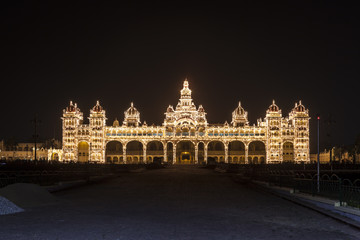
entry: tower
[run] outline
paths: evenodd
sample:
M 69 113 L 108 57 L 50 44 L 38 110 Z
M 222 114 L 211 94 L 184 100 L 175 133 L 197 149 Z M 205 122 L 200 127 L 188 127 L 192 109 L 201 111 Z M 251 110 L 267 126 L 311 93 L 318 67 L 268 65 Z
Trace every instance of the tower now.
M 105 162 L 105 143 L 104 138 L 106 122 L 106 118 L 105 111 L 100 104 L 98 100 L 95 105 L 90 111 L 89 123 L 90 131 L 90 154 L 89 161 L 96 162 Z
M 266 121 L 267 131 L 267 142 L 266 146 L 267 150 L 266 159 L 267 157 L 267 163 L 278 163 L 282 162 L 283 158 L 282 157 L 282 140 L 281 136 L 282 120 L 282 113 L 278 106 L 275 104 L 275 100 L 273 100 L 272 104 L 271 104 L 266 112 L 265 123 Z
M 189 83 L 186 78 L 183 83 L 183 87 L 180 91 L 180 98 L 175 110 L 170 104 L 165 113 L 165 117 L 163 125 L 166 127 L 166 135 L 170 136 L 174 134 L 178 136 L 195 136 L 195 131 L 199 130 L 199 135 L 203 135 L 205 131 L 205 127 L 207 126 L 206 113 L 202 105 L 199 105 L 198 110 L 196 107 L 192 99 L 191 94 L 192 92 L 189 87 Z
M 77 104 L 70 101 L 69 106 L 66 107 L 63 111 L 62 123 L 63 135 L 62 134 L 63 142 L 63 157 L 64 161 L 75 161 L 77 158 L 77 144 L 78 146 L 77 132 L 79 125 L 82 124 L 83 118 L 83 114 L 77 106 Z
M 310 118 L 308 109 L 306 109 L 300 99 L 299 104 L 295 102 L 295 105 L 289 115 L 289 120 L 294 128 L 294 157 L 295 162 L 309 162 L 310 158 L 309 127 L 309 122 Z

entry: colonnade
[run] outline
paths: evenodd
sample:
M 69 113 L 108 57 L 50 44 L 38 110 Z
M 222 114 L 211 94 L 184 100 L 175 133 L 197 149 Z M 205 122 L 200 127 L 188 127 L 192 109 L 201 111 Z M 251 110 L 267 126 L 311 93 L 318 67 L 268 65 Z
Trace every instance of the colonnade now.
M 215 155 L 224 156 L 224 162 L 229 164 L 229 155 L 232 160 L 235 156 L 239 158 L 243 156 L 246 164 L 249 163 L 249 147 L 251 143 L 256 142 L 260 142 L 264 145 L 264 149 L 259 151 L 264 152 L 263 154 L 251 154 L 259 156 L 262 155 L 266 155 L 266 146 L 264 142 L 260 141 L 254 141 L 246 143 L 242 142 L 243 148 L 229 151 L 229 142 L 215 141 L 201 142 L 185 141 L 153 141 L 145 142 L 135 141 L 142 144 L 142 153 L 138 154 L 127 154 L 127 144 L 134 141 L 125 142 L 115 141 L 121 143 L 122 145 L 122 158 L 124 163 L 128 163 L 128 155 L 131 156 L 137 155 L 138 156 L 142 156 L 142 161 L 146 163 L 147 157 L 147 144 L 151 142 L 158 142 L 162 144 L 162 149 L 150 150 L 153 151 L 162 151 L 162 154 L 164 162 L 168 162 L 168 145 L 172 144 L 172 159 L 169 160 L 174 164 L 177 163 L 177 155 L 179 143 L 188 142 L 192 144 L 193 148 L 191 154 L 193 157 L 193 163 L 198 164 L 199 162 L 199 151 L 203 151 L 203 162 L 207 163 L 208 158 Z M 223 144 L 223 149 L 213 150 L 213 149 L 209 151 L 209 145 L 213 142 L 219 142 Z M 242 152 L 242 154 L 231 154 L 232 151 Z M 201 146 L 199 150 L 199 145 L 202 143 L 203 147 Z M 108 154 L 111 155 L 121 155 L 121 154 Z M 141 149 L 139 149 L 135 151 L 141 151 Z M 159 155 L 158 153 L 154 155 Z M 108 156 L 106 154 L 105 158 Z

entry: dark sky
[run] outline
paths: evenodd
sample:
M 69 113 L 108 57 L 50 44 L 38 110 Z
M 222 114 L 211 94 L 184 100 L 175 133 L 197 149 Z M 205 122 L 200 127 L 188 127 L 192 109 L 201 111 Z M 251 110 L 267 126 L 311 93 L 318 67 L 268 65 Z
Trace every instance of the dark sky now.
M 240 101 L 249 114 L 251 124 L 265 117 L 265 112 L 274 98 L 286 117 L 296 101 L 301 100 L 311 113 L 311 152 L 316 150 L 316 114 L 320 114 L 323 120 L 329 117 L 336 122 L 329 127 L 322 122 L 322 148 L 330 144 L 351 144 L 360 131 L 359 90 L 355 83 L 359 80 L 359 8 L 344 1 L 325 1 L 319 4 L 291 1 L 296 3 L 262 5 L 244 1 L 236 7 L 229 5 L 183 3 L 176 5 L 144 4 L 107 4 L 89 1 L 81 4 L 67 4 L 62 1 L 35 2 L 31 1 L 22 2 L 12 1 L 12 5 L 1 5 L 1 72 L 2 112 L 0 138 L 14 137 L 20 140 L 31 139 L 33 130 L 30 120 L 37 114 L 41 121 L 39 129 L 41 138 L 61 137 L 61 115 L 70 100 L 76 101 L 87 119 L 91 107 L 99 100 L 106 110 L 109 126 L 116 116 L 121 121 L 132 100 L 141 113 L 141 121 L 158 124 L 163 123 L 164 113 L 169 104 L 176 105 L 184 78 L 188 77 L 196 106 L 202 104 L 206 110 L 209 123 L 231 122 L 231 113 Z M 326 136 L 331 130 L 331 137 Z

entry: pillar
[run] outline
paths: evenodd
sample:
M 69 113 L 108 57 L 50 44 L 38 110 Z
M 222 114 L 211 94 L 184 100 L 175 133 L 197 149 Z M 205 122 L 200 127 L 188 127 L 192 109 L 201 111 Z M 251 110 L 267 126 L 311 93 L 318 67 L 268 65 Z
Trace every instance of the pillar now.
M 163 148 L 164 150 L 164 162 L 167 162 L 167 145 L 166 142 Z
M 224 143 L 224 149 L 225 153 L 224 156 L 225 154 L 224 159 L 225 157 L 224 162 L 227 163 L 228 163 L 228 144 L 226 143 Z
M 143 144 L 143 161 L 146 165 L 147 161 L 146 157 L 147 159 L 146 151 L 146 147 L 147 149 L 146 144 Z
M 176 144 L 173 143 L 173 164 L 177 163 L 176 162 Z
M 123 144 L 123 160 L 126 165 L 127 163 L 126 148 L 127 143 L 125 144 Z
M 198 164 L 198 145 L 195 145 L 195 164 Z
M 204 160 L 207 165 L 208 155 L 208 148 L 207 144 L 204 144 Z
M 245 144 L 245 164 L 248 164 L 248 144 Z

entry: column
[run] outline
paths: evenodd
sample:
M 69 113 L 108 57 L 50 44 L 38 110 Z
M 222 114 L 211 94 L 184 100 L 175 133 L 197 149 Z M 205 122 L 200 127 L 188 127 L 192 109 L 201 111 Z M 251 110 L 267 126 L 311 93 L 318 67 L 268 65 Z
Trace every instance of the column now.
M 279 162 L 283 162 L 283 153 L 282 155 L 283 151 L 282 152 L 283 149 L 282 144 L 283 143 L 279 142 Z
M 147 158 L 146 151 L 146 146 L 147 145 L 143 144 L 143 163 L 147 164 L 145 163 L 147 163 L 147 159 L 145 158 Z
M 225 163 L 228 163 L 228 146 L 229 145 L 225 144 L 225 160 L 224 158 Z
M 123 146 L 123 160 L 126 165 L 127 163 L 126 148 L 126 144 L 127 144 L 126 142 Z
M 245 164 L 248 164 L 248 144 L 245 144 Z
M 207 144 L 204 144 L 204 160 L 207 165 L 207 159 L 208 161 L 207 157 L 208 159 L 208 148 Z
M 195 148 L 195 164 L 198 164 L 198 145 L 196 145 Z
M 176 144 L 173 143 L 173 164 L 177 163 L 176 162 Z
M 165 142 L 164 151 L 164 162 L 167 162 L 167 145 Z

